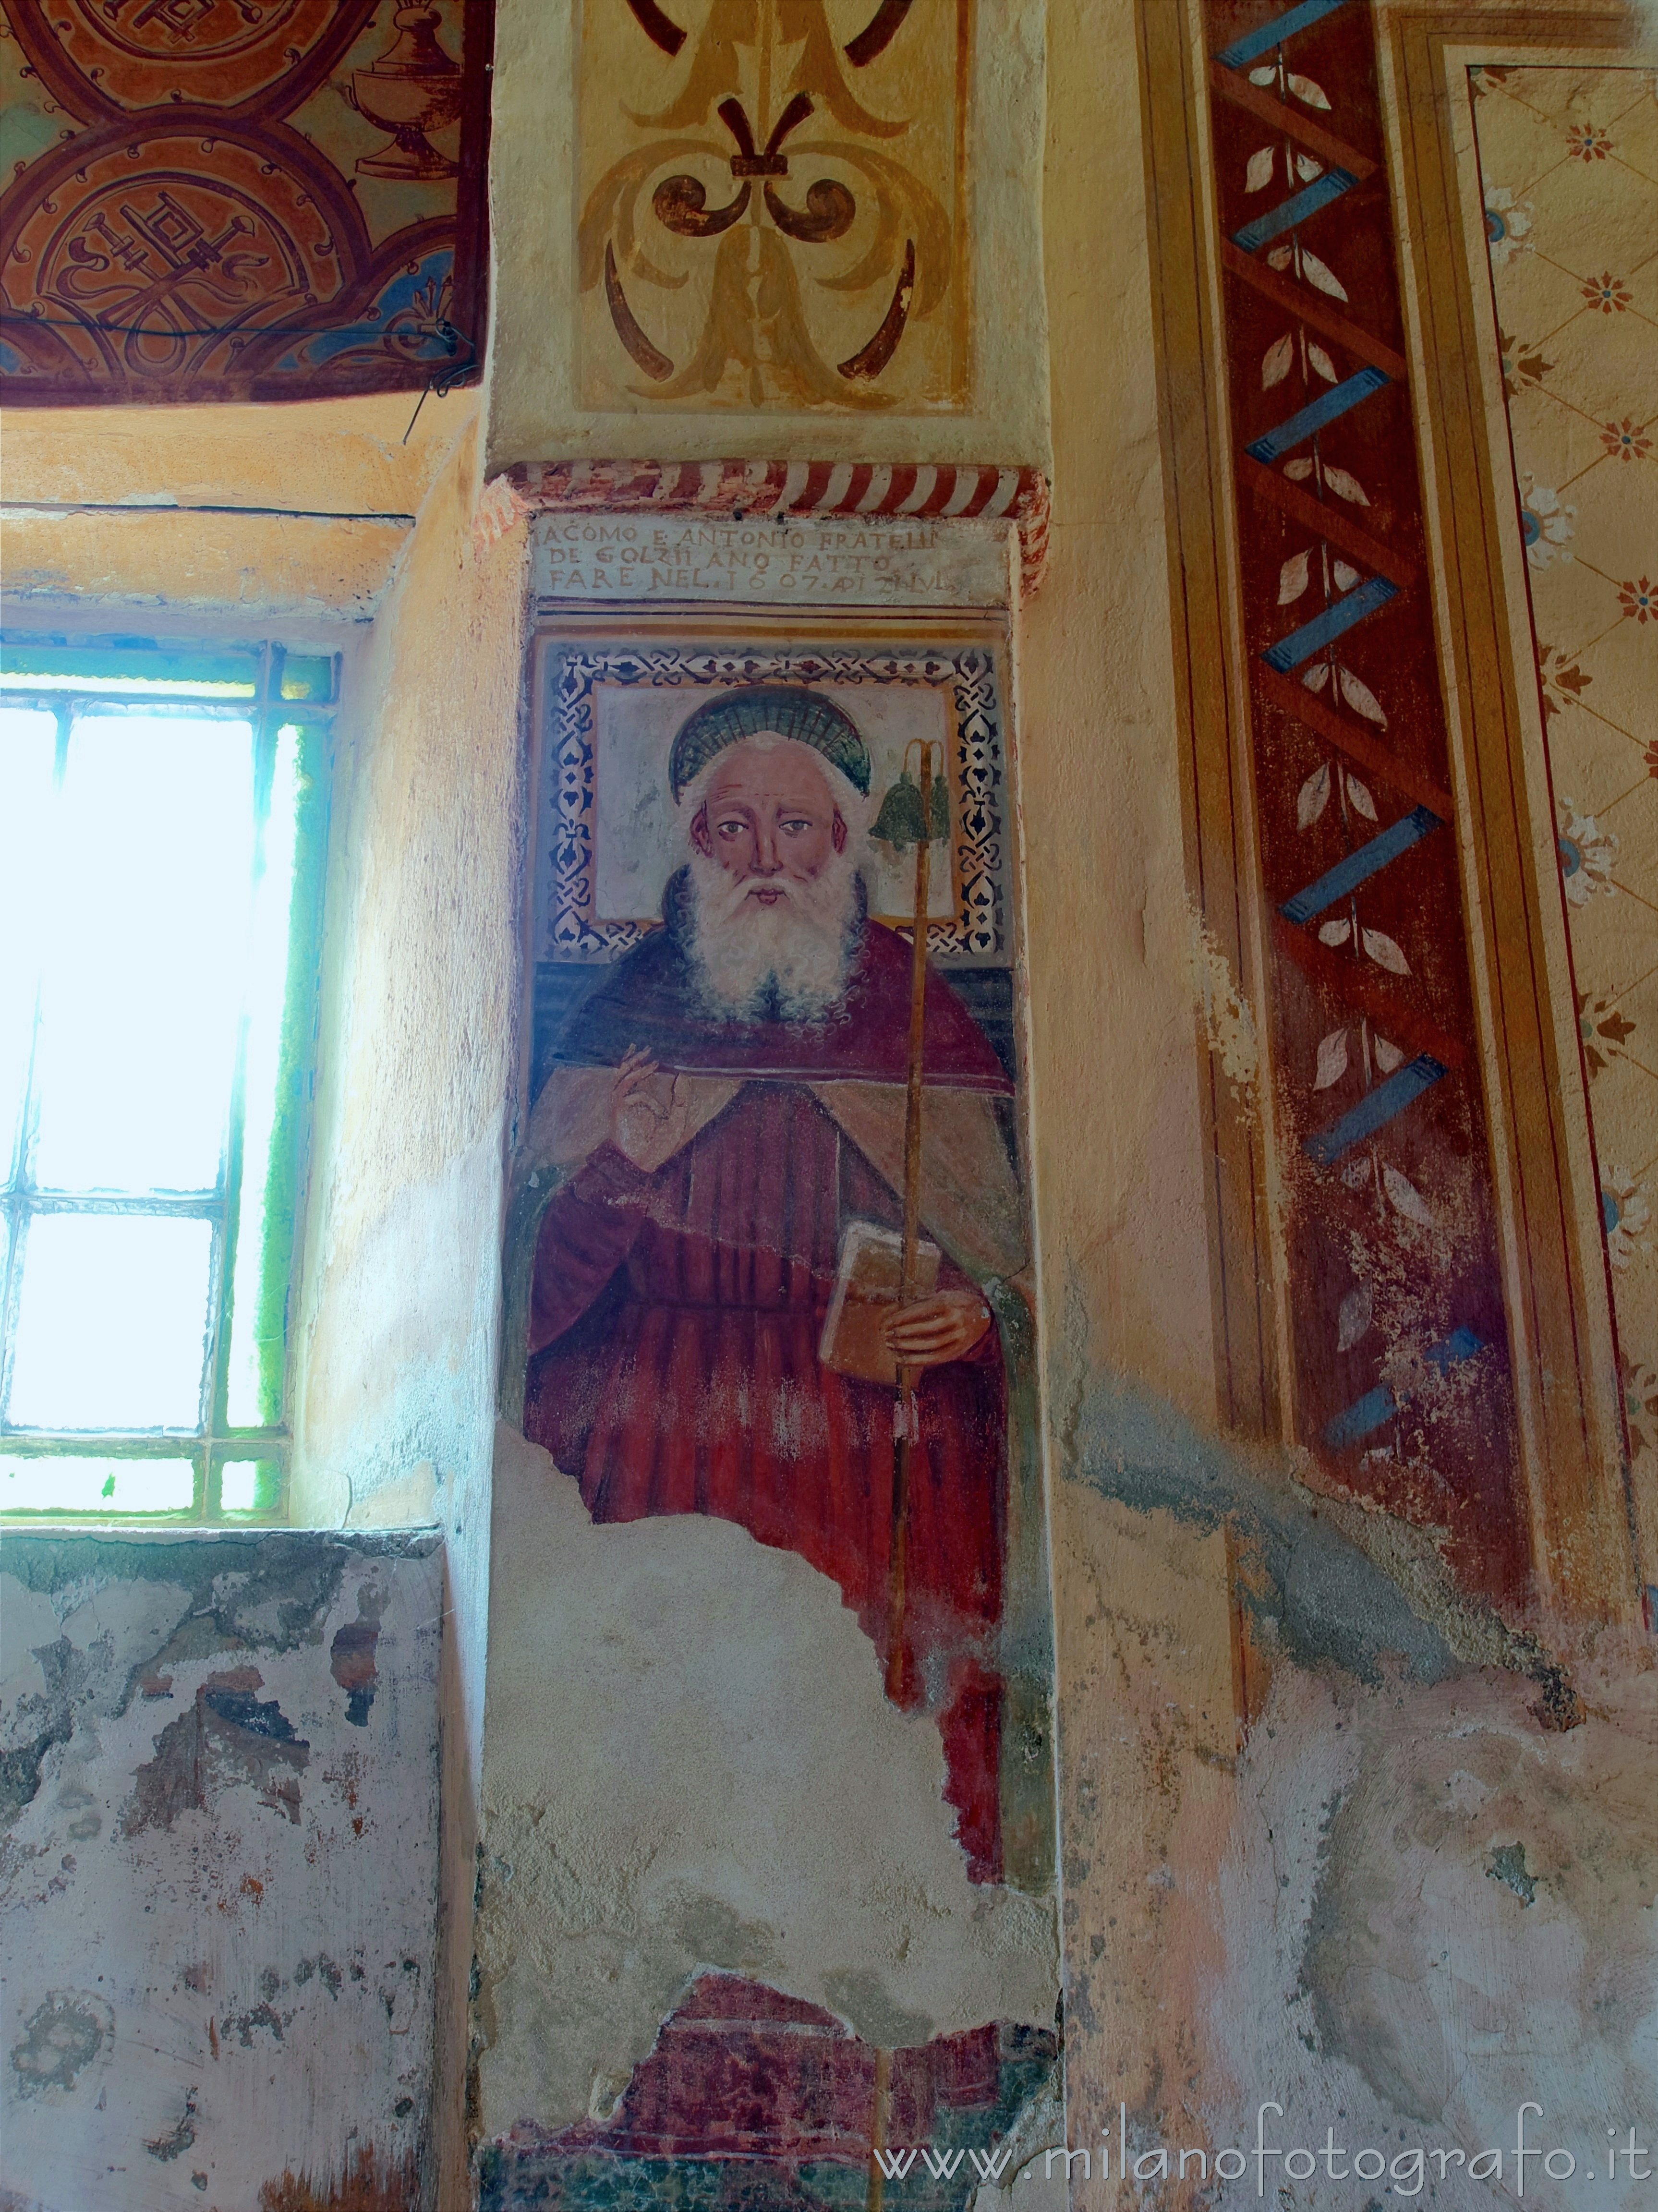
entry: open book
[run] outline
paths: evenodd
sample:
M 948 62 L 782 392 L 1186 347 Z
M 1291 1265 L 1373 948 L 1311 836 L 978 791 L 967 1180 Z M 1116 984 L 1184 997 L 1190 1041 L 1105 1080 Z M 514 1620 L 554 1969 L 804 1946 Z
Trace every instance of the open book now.
M 896 1385 L 898 1363 L 884 1340 L 884 1328 L 900 1302 L 902 1242 L 900 1233 L 855 1218 L 843 1232 L 836 1279 L 818 1348 L 821 1363 L 833 1370 L 867 1380 Z M 922 1238 L 918 1243 L 914 1297 L 931 1297 L 936 1287 L 941 1255 L 938 1245 Z

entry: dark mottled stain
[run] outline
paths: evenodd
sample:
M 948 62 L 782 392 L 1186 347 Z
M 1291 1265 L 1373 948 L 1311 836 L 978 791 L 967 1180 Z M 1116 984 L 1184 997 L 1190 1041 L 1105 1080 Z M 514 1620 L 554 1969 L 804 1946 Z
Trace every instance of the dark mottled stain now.
M 278 2179 L 264 2183 L 258 2191 L 258 2212 L 420 2212 L 419 2158 L 414 2153 L 398 2160 L 382 2160 L 371 2145 L 357 2149 L 337 2179 L 287 2169 Z
M 1536 1878 L 1527 1870 L 1524 1843 L 1516 1843 L 1492 1848 L 1486 1876 L 1509 1888 L 1520 1900 L 1522 1905 L 1528 1906 L 1534 1903 L 1537 1884 Z
M 253 1693 L 263 1686 L 263 1677 L 252 1667 L 210 1676 L 199 1689 L 191 1708 L 153 1739 L 155 1757 L 136 1771 L 134 1791 L 124 1814 L 123 1832 L 131 1837 L 151 1826 L 170 1831 L 178 1814 L 187 1809 L 209 1810 L 217 1791 L 240 1782 L 257 1788 L 262 1802 L 298 1824 L 301 1777 L 309 1761 L 310 1744 L 299 1738 L 275 1701 L 260 1702 Z
M 43 1763 L 53 1747 L 68 1741 L 73 1732 L 76 1710 L 88 1694 L 96 1668 L 93 1653 L 79 1651 L 64 1636 L 32 1650 L 44 1676 L 44 1691 L 23 1694 L 17 1702 L 11 1726 L 26 1731 L 25 1741 L 0 1754 L 0 1824 L 9 1824 L 39 1791 Z
M 249 1689 L 216 1686 L 233 1678 L 217 1676 L 210 1678 L 200 1694 L 207 1710 L 221 1720 L 248 1734 L 264 1736 L 274 1741 L 290 1743 L 297 1741 L 295 1731 L 274 1700 L 260 1703 Z M 258 1674 L 252 1677 L 257 1686 L 263 1686 Z
M 239 2014 L 228 2016 L 218 2024 L 221 2038 L 228 2039 L 234 2034 L 242 2048 L 252 2048 L 253 2032 L 259 2027 L 268 2030 L 278 2044 L 283 2041 L 282 2022 L 269 2002 L 262 2002 Z
M 186 2094 L 184 2113 L 173 2129 L 157 2138 L 145 2140 L 144 2148 L 151 2157 L 164 2162 L 174 2160 L 193 2146 L 196 2139 L 195 2121 L 198 2112 L 195 2090 L 193 2087 Z
M 351 1724 L 366 1728 L 378 1684 L 376 1654 L 386 1595 L 369 1585 L 358 1592 L 358 1619 L 338 1628 L 331 1648 L 331 1671 L 335 1682 L 347 1692 L 347 1720 Z
M 49 2087 L 72 2089 L 80 2074 L 94 2061 L 113 2031 L 113 2014 L 105 2001 L 85 1992 L 52 1991 L 31 2015 L 9 2054 L 20 2097 L 33 2098 Z
M 1532 1678 L 1540 1683 L 1543 1694 L 1529 1709 L 1533 1715 L 1546 1729 L 1564 1732 L 1583 1724 L 1587 1715 L 1582 1704 L 1562 1667 L 1546 1661 L 1531 1670 Z
M 344 1979 L 342 1969 L 327 1954 L 320 1954 L 315 1959 L 302 1959 L 295 1968 L 293 1978 L 295 1987 L 304 1987 L 314 1976 L 319 1978 L 332 1999 L 337 2001 Z M 354 1970 L 355 1978 L 361 1978 L 361 1970 Z
M 9 1825 L 36 1796 L 40 1785 L 42 1763 L 53 1745 L 68 1741 L 71 1728 L 67 1719 L 60 1724 L 55 1722 L 24 1745 L 0 1754 L 0 1824 Z

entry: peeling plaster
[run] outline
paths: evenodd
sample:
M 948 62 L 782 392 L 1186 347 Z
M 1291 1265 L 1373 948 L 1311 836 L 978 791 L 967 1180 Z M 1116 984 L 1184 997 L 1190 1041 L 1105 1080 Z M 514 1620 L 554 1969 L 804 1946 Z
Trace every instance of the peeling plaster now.
M 1189 959 L 1192 981 L 1208 1045 L 1237 1099 L 1244 1099 L 1253 1092 L 1260 1071 L 1260 1044 L 1254 1012 L 1236 981 L 1223 947 L 1195 908 L 1188 908 Z
M 1283 2140 L 1304 2142 L 1340 2112 L 1348 2141 L 1512 2146 L 1519 2103 L 1541 2102 L 1540 2140 L 1573 2147 L 1581 2163 L 1603 2154 L 1607 2124 L 1658 2134 L 1658 1851 L 1650 1813 L 1658 1798 L 1658 1674 L 1649 1665 L 1585 1679 L 1586 1720 L 1568 1733 L 1540 1726 L 1521 1680 L 1490 1669 L 1406 1694 L 1284 1672 L 1239 1767 L 1238 1814 L 1219 1874 L 1226 1935 L 1226 1967 L 1211 1985 L 1208 2028 L 1239 2081 L 1284 2102 Z M 1564 2187 L 1538 2176 L 1526 2191 L 1552 2208 L 1582 2203 L 1584 2181 Z M 1453 2173 L 1440 2203 L 1489 2205 L 1493 2193 Z M 1634 2205 L 1643 2192 L 1621 2175 L 1614 2190 L 1600 2168 L 1596 2201 Z M 1253 2111 L 1245 2100 L 1210 2117 L 1232 2140 Z
M 0 1749 L 27 1757 L 0 1844 L 0 2129 L 11 2202 L 52 2212 L 149 2212 L 197 2205 L 240 2212 L 260 2175 L 308 2174 L 313 2202 L 346 2209 L 350 2159 L 371 2127 L 389 2177 L 413 2170 L 430 2129 L 437 1891 L 437 1679 L 442 1564 L 434 1539 L 288 1534 L 8 1534 L 0 1547 Z M 363 1627 L 373 1626 L 373 1696 L 358 1721 L 349 1707 L 365 1696 Z M 384 2203 L 406 2212 L 415 2197 L 401 2181 Z
M 889 1705 L 867 1642 L 835 1586 L 793 1554 L 765 1547 L 733 1524 L 695 1516 L 597 1527 L 549 1456 L 504 1426 L 499 1431 L 476 2015 L 482 2132 L 495 2136 L 520 2119 L 557 2129 L 607 2106 L 626 2083 L 698 1966 L 723 1965 L 842 2015 L 871 2042 L 954 2033 L 997 2020 L 1052 2027 L 1058 1993 L 1052 1906 L 1012 1890 L 971 1885 L 952 1826 L 937 1726 Z
M 1224 1443 L 1124 1382 L 1100 1380 L 1081 1400 L 1069 1429 L 1068 1474 L 1096 1491 L 1140 1510 L 1161 1510 L 1205 1535 L 1228 1523 L 1258 1550 L 1268 1581 L 1248 1601 L 1261 1616 L 1272 1620 L 1288 1654 L 1305 1666 L 1329 1662 L 1369 1683 L 1381 1682 L 1384 1662 L 1399 1660 L 1418 1683 L 1436 1682 L 1458 1671 L 1459 1659 L 1443 1625 L 1418 1612 L 1390 1577 L 1355 1543 L 1327 1501 L 1250 1462 L 1242 1448 Z

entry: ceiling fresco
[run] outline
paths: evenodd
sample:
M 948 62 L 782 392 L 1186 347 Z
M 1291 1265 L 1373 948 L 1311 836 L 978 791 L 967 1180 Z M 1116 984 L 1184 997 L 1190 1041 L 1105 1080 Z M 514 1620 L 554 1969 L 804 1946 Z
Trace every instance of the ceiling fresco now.
M 480 350 L 485 276 L 485 166 L 494 0 L 392 7 L 374 0 L 8 0 L 0 16 L 0 100 L 9 179 L 0 201 L 0 391 L 8 404 L 268 399 L 382 392 L 464 374 Z

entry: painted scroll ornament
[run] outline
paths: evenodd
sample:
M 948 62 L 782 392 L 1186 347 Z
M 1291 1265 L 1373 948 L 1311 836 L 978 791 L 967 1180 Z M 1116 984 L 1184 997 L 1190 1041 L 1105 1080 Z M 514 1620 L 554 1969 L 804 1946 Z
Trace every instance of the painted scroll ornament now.
M 629 9 L 645 40 L 677 62 L 677 90 L 658 113 L 627 117 L 648 135 L 610 164 L 589 193 L 580 227 L 580 278 L 584 293 L 601 286 L 614 338 L 648 382 L 629 387 L 641 397 L 744 406 L 886 408 L 896 397 L 883 383 L 915 325 L 935 313 L 950 289 L 954 242 L 949 215 L 915 165 L 900 161 L 880 143 L 908 137 L 913 120 L 878 115 L 853 92 L 849 76 L 884 55 L 909 16 L 912 0 L 884 0 L 853 39 L 836 44 L 822 0 L 716 0 L 695 40 L 653 0 L 610 0 Z M 653 334 L 650 297 L 694 283 L 707 295 L 699 331 L 673 352 Z M 869 295 L 869 313 L 849 352 L 826 337 L 819 295 Z

